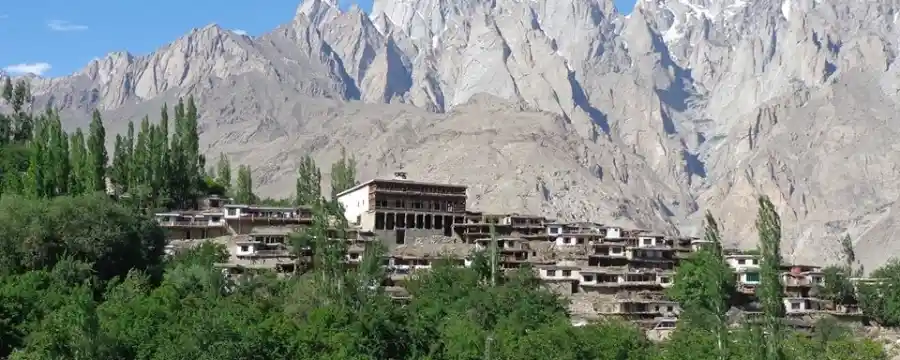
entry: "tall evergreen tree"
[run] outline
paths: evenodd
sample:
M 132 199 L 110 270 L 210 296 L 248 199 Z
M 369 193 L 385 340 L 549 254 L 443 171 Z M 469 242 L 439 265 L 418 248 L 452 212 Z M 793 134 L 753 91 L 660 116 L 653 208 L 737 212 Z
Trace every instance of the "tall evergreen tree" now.
M 771 202 L 767 196 L 760 196 L 758 200 L 759 208 L 756 223 L 756 227 L 758 232 L 761 252 L 760 277 L 760 284 L 757 293 L 764 315 L 763 332 L 762 337 L 764 341 L 766 360 L 784 360 L 782 325 L 781 321 L 784 315 L 783 290 L 780 278 L 781 252 L 780 248 L 781 238 L 781 227 L 780 218 Z
M 342 147 L 341 152 L 341 158 L 331 166 L 331 191 L 332 199 L 336 198 L 337 194 L 348 189 L 349 189 L 358 184 L 356 173 L 357 162 L 353 156 L 348 157 L 346 149 Z
M 311 205 L 322 198 L 321 187 L 321 172 L 310 155 L 305 155 L 298 166 L 298 176 L 296 181 L 295 198 L 295 205 Z
M 253 193 L 252 174 L 250 166 L 246 165 L 241 165 L 238 169 L 234 198 L 236 202 L 244 204 L 253 204 L 257 196 Z
M 105 145 L 106 137 L 105 128 L 99 111 L 95 110 L 92 117 L 92 120 L 89 126 L 89 133 L 87 141 L 89 157 L 89 169 L 91 175 L 89 187 L 90 191 L 105 191 L 106 166 L 108 161 L 107 151 Z
M 224 153 L 220 153 L 219 159 L 216 168 L 216 182 L 223 186 L 225 189 L 226 194 L 230 194 L 231 190 L 232 183 L 231 174 L 231 166 L 230 161 Z

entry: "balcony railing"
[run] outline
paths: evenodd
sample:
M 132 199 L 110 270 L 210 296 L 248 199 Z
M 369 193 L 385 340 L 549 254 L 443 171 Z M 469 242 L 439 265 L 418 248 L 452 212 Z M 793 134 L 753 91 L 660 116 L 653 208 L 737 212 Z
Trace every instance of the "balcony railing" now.
M 158 221 L 159 225 L 163 227 L 221 227 L 225 225 L 224 221 L 220 221 L 198 220 L 178 220 L 176 221 L 170 220 L 168 221 Z

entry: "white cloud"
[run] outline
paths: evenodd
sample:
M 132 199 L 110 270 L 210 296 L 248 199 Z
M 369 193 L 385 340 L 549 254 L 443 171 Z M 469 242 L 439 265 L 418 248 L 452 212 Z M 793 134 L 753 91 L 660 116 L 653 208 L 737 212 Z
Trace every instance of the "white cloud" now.
M 244 36 L 248 35 L 247 31 L 240 29 L 235 29 L 231 30 L 233 33 L 239 35 Z
M 88 29 L 88 26 L 84 25 L 76 24 L 63 20 L 51 20 L 47 22 L 47 27 L 54 31 L 66 32 L 75 31 L 83 31 Z
M 48 63 L 42 62 L 37 63 L 30 63 L 32 64 L 25 63 L 17 64 L 8 66 L 2 69 L 11 74 L 16 75 L 29 74 L 42 75 L 53 67 Z

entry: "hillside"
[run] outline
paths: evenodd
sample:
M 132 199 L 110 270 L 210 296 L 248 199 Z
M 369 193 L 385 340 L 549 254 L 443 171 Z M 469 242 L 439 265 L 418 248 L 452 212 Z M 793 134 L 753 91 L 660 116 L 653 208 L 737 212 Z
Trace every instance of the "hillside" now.
M 213 25 L 196 29 L 149 55 L 109 54 L 68 77 L 33 80 L 38 106 L 49 104 L 62 108 L 72 128 L 83 125 L 94 107 L 103 110 L 111 129 L 124 129 L 127 120 L 156 115 L 161 104 L 187 94 L 196 95 L 202 107 L 201 139 L 209 154 L 228 153 L 236 163 L 253 164 L 262 196 L 289 196 L 296 162 L 306 152 L 323 164 L 335 159 L 341 146 L 358 154 L 363 178 L 402 168 L 414 178 L 469 183 L 474 206 L 487 211 L 537 212 L 563 219 L 592 220 L 694 234 L 702 211 L 709 210 L 721 218 L 730 242 L 746 247 L 754 246 L 755 195 L 768 194 L 781 212 L 786 233 L 783 247 L 794 262 L 829 262 L 838 253 L 837 238 L 847 233 L 855 239 L 859 257 L 871 270 L 891 255 L 896 213 L 892 211 L 899 192 L 896 144 L 898 75 L 895 64 L 900 32 L 896 25 L 900 5 L 886 0 L 852 3 L 824 0 L 747 1 L 667 0 L 640 1 L 628 17 L 617 13 L 610 0 L 575 0 L 570 2 L 501 0 L 376 0 L 371 15 L 355 9 L 341 13 L 329 0 L 308 0 L 299 6 L 294 20 L 258 37 L 242 36 Z

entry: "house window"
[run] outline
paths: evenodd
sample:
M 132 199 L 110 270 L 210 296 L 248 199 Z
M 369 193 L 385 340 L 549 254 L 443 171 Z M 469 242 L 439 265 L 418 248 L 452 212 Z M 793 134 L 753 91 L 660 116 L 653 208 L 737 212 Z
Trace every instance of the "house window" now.
M 555 277 L 556 275 L 556 271 L 554 270 L 547 270 L 547 276 L 550 277 Z
M 562 276 L 567 277 L 571 276 L 571 270 L 563 270 L 562 272 Z
M 674 310 L 673 306 L 667 306 L 667 312 L 673 312 Z
M 213 222 L 219 222 L 221 220 L 220 217 L 216 216 L 214 217 L 212 217 L 211 220 Z
M 229 208 L 227 211 L 228 215 L 231 216 L 235 216 L 236 214 L 236 209 L 234 208 Z
M 584 281 L 587 282 L 592 282 L 594 280 L 592 275 L 584 275 L 583 278 Z
M 746 260 L 744 259 L 738 259 L 737 262 L 739 265 L 744 265 L 746 262 Z
M 793 310 L 797 310 L 801 309 L 801 304 L 796 302 L 792 302 L 794 303 L 791 303 L 791 309 Z
M 652 245 L 652 239 L 648 238 L 644 238 L 646 239 L 643 239 L 643 245 Z
M 240 251 L 243 252 L 249 252 L 249 246 L 245 245 L 241 245 L 243 246 L 240 246 Z
M 660 283 L 664 284 L 668 284 L 670 281 L 671 280 L 667 277 L 661 277 L 660 279 Z
M 758 273 L 752 272 L 754 273 L 746 273 L 745 276 L 745 281 L 748 282 L 758 282 L 760 281 L 760 277 L 759 273 Z

